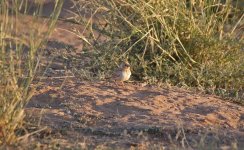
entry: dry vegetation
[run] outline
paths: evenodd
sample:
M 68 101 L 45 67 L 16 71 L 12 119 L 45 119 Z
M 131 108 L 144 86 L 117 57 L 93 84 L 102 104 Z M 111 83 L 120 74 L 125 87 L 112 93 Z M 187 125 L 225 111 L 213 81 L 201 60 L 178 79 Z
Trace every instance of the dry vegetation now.
M 33 92 L 30 87 L 30 85 L 34 77 L 38 67 L 39 63 L 39 59 L 42 52 L 41 48 L 47 37 L 50 33 L 53 28 L 58 16 L 61 9 L 62 3 L 57 1 L 57 5 L 54 9 L 52 15 L 48 21 L 47 20 L 41 24 L 37 22 L 38 18 L 38 14 L 42 5 L 41 2 L 32 15 L 34 17 L 26 22 L 25 26 L 19 26 L 19 22 L 24 16 L 28 9 L 27 1 L 23 0 L 19 1 L 13 0 L 10 1 L 6 0 L 2 0 L 0 3 L 0 17 L 1 22 L 0 47 L 0 88 L 1 86 L 0 95 L 0 143 L 13 143 L 18 139 L 15 134 L 16 129 L 20 127 L 23 121 L 24 116 L 24 108 L 32 96 Z M 43 24 L 48 24 L 49 28 L 45 30 L 41 28 L 43 28 Z M 27 33 L 19 32 L 24 28 L 28 28 Z
M 35 141 L 25 148 L 57 149 L 61 148 L 82 149 L 108 149 L 112 148 L 159 149 L 176 149 L 180 148 L 189 149 L 216 149 L 223 148 L 236 149 L 243 144 L 241 139 L 244 125 L 243 120 L 244 112 L 242 107 L 213 98 L 205 96 L 197 96 L 190 92 L 170 87 L 177 86 L 209 94 L 216 94 L 243 105 L 244 95 L 244 48 L 243 26 L 244 16 L 242 7 L 237 7 L 235 1 L 227 1 L 223 3 L 218 0 L 203 1 L 199 0 L 105 0 L 73 0 L 72 17 L 61 19 L 71 24 L 73 29 L 66 28 L 65 31 L 78 37 L 83 43 L 83 50 L 77 54 L 75 48 L 66 44 L 53 42 L 58 48 L 48 48 L 44 45 L 50 45 L 49 36 L 53 30 L 60 13 L 63 1 L 57 0 L 50 16 L 44 19 L 40 16 L 45 5 L 39 1 L 34 1 L 36 8 L 32 10 L 28 0 L 1 0 L 0 5 L 0 145 L 6 146 L 10 144 L 15 148 L 29 140 Z M 121 89 L 101 81 L 111 74 L 120 61 L 127 58 L 133 66 L 132 82 L 127 89 Z M 60 80 L 58 72 L 53 79 L 51 74 L 55 71 L 50 67 L 54 61 L 59 61 L 65 74 L 69 71 L 75 79 Z M 224 132 L 215 131 L 212 126 L 219 126 Z M 172 118 L 181 118 L 180 124 Z M 43 80 L 39 78 L 51 77 L 50 79 Z M 189 121 L 196 126 L 189 126 Z M 31 98 L 32 102 L 25 108 Z M 83 26 L 81 31 L 77 26 Z M 18 23 L 26 19 L 23 23 Z M 131 123 L 130 119 L 135 119 Z M 77 29 L 73 28 L 75 24 Z

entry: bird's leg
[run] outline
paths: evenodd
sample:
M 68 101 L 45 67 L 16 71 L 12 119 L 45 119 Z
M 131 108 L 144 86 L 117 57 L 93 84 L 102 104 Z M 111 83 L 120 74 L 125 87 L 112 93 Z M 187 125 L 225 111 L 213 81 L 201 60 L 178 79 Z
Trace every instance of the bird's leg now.
M 118 87 L 118 85 L 116 81 L 114 80 L 115 85 Z
M 125 87 L 124 82 L 122 81 L 121 82 L 124 89 Z

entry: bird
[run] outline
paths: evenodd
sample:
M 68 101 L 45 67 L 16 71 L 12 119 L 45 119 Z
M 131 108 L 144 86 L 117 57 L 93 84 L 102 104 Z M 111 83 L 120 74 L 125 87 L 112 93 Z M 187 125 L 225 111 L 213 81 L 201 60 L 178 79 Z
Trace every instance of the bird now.
M 121 82 L 123 87 L 124 87 L 124 81 L 130 80 L 129 79 L 131 75 L 130 64 L 129 65 L 128 61 L 123 61 L 120 65 L 118 69 L 116 70 L 115 71 L 112 76 L 112 79 L 116 82 L 114 83 L 118 86 L 117 82 Z

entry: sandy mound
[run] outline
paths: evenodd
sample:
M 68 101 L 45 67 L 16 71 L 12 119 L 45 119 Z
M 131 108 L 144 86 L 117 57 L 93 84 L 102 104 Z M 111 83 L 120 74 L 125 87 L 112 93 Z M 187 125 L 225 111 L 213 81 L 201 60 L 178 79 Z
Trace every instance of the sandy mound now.
M 63 140 L 72 145 L 79 143 L 85 142 L 86 146 L 95 146 L 100 145 L 129 147 L 134 146 L 138 146 L 145 142 L 160 144 L 163 146 L 169 146 L 172 139 L 175 144 L 183 142 L 186 145 L 194 146 L 194 142 L 199 144 L 201 138 L 205 136 L 205 142 L 214 141 L 223 145 L 230 145 L 234 142 L 238 142 L 239 146 L 244 146 L 244 107 L 224 101 L 214 97 L 205 95 L 201 95 L 181 89 L 173 87 L 169 88 L 161 88 L 149 86 L 144 87 L 130 83 L 127 83 L 125 88 L 116 86 L 112 83 L 104 82 L 87 82 L 74 79 L 61 80 L 57 79 L 46 79 L 39 87 L 28 106 L 27 111 L 30 119 L 39 120 L 40 126 L 47 126 L 55 139 Z

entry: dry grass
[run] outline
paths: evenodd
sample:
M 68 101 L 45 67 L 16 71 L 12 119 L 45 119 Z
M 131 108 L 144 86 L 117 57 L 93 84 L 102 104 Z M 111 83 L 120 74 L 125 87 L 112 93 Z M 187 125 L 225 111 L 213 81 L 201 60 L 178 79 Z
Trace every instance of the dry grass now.
M 62 1 L 56 1 L 56 6 L 50 18 L 40 24 L 39 18 L 38 14 L 40 13 L 42 5 L 41 3 L 38 3 L 38 9 L 34 11 L 32 15 L 32 19 L 28 20 L 25 26 L 21 26 L 20 22 L 22 18 L 28 11 L 29 6 L 27 0 L 22 0 L 18 1 L 14 0 L 2 0 L 0 3 L 0 47 L 0 144 L 8 143 L 12 143 L 19 139 L 16 136 L 16 131 L 21 125 L 25 116 L 24 112 L 24 108 L 30 99 L 33 93 L 30 86 L 38 67 L 40 55 L 42 54 L 42 46 L 44 43 L 46 38 L 52 30 L 58 17 L 62 5 Z M 44 29 L 44 25 L 48 25 L 48 29 Z M 20 30 L 25 31 L 20 33 Z

